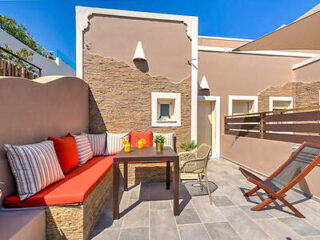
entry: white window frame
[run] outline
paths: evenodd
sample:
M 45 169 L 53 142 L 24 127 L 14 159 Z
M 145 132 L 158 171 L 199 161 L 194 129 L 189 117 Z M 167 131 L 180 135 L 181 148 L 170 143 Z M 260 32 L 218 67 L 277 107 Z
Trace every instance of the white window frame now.
M 293 97 L 288 96 L 288 97 L 271 96 L 270 96 L 269 97 L 269 111 L 273 111 L 273 102 L 276 101 L 283 101 L 287 102 L 289 101 L 291 102 L 289 108 L 290 109 L 294 108 L 293 107 Z
M 152 117 L 152 127 L 180 127 L 181 125 L 181 93 L 158 92 L 152 92 L 151 96 L 152 100 L 151 107 L 152 107 L 151 111 Z M 174 113 L 172 119 L 168 120 L 159 120 L 158 117 L 158 101 L 162 99 L 165 100 L 174 100 L 174 107 L 173 111 Z
M 258 96 L 239 96 L 229 95 L 228 102 L 228 115 L 233 115 L 232 111 L 233 107 L 233 101 L 236 100 L 242 100 L 253 101 L 253 107 L 252 111 L 253 113 L 258 112 Z

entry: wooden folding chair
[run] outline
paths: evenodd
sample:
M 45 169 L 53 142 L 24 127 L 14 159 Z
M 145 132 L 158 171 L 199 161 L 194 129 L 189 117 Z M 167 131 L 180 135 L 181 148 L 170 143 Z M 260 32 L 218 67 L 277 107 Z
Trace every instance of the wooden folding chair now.
M 284 199 L 287 191 L 288 191 L 304 178 L 313 168 L 319 164 L 320 160 L 320 145 L 311 143 L 304 142 L 294 153 L 292 153 L 288 160 L 279 167 L 274 173 L 264 180 L 261 179 L 252 173 L 242 168 L 238 168 L 241 172 L 247 179 L 247 180 L 256 185 L 255 187 L 243 195 L 249 197 L 260 189 L 264 190 L 269 196 L 267 199 L 250 209 L 254 211 L 258 211 L 270 204 L 276 200 L 280 201 L 295 213 L 295 215 L 301 218 L 305 217 L 291 204 Z

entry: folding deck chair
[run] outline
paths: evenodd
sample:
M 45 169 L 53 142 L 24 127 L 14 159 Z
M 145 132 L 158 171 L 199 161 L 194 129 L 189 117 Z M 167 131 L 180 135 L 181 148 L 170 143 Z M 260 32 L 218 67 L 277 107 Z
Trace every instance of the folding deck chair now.
M 288 191 L 304 178 L 313 168 L 319 164 L 320 160 L 320 145 L 311 143 L 303 142 L 299 148 L 293 153 L 291 155 L 288 160 L 277 169 L 274 173 L 264 180 L 262 180 L 256 176 L 252 173 L 242 168 L 238 168 L 241 172 L 247 179 L 247 180 L 256 185 L 257 186 L 252 189 L 243 195 L 249 197 L 260 189 L 264 190 L 269 196 L 267 199 L 250 209 L 254 211 L 258 211 L 270 204 L 276 200 L 280 201 L 295 213 L 295 215 L 301 218 L 305 218 L 297 209 L 284 199 L 287 191 Z

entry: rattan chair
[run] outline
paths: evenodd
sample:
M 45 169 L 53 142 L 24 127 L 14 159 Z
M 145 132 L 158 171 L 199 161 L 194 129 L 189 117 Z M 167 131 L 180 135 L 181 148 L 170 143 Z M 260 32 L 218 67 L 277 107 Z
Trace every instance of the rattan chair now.
M 180 173 L 187 173 L 198 174 L 198 177 L 200 185 L 201 191 L 203 191 L 203 187 L 201 179 L 202 179 L 202 175 L 203 173 L 205 178 L 209 199 L 211 205 L 212 203 L 212 199 L 208 181 L 207 172 L 207 164 L 209 159 L 209 155 L 211 150 L 210 146 L 206 144 L 202 144 L 197 148 L 199 149 L 189 152 L 185 152 L 179 153 L 180 163 Z

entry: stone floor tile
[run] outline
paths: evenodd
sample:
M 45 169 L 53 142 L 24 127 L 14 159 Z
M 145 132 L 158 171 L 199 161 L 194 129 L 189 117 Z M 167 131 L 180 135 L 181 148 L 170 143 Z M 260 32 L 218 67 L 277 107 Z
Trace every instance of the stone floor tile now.
M 303 238 L 293 231 L 288 227 L 277 219 L 260 219 L 256 221 L 255 221 L 266 233 L 274 239 L 276 239 L 282 240 L 280 239 L 287 240 L 298 240 Z
M 238 207 L 220 207 L 219 209 L 221 210 L 222 214 L 224 214 L 227 219 L 232 227 L 233 227 L 240 236 L 241 238 L 246 239 L 251 239 L 253 235 L 256 239 L 262 240 L 265 239 L 270 239 L 270 238 L 259 226 L 255 224 L 253 220 L 247 216 L 246 215 L 243 210 L 242 210 Z
M 171 210 L 165 209 L 167 210 L 154 210 L 150 211 L 150 239 L 155 240 L 163 240 L 170 239 L 174 240 L 179 239 L 179 236 L 175 221 L 175 219 Z
M 309 237 L 305 237 L 302 239 L 307 240 L 320 240 L 320 236 L 313 236 Z
M 140 191 L 138 191 L 134 190 L 136 191 L 131 191 L 130 198 L 131 200 L 135 200 L 139 199 L 140 195 Z
M 230 225 L 228 222 L 218 222 L 216 223 L 206 223 L 205 226 L 212 239 L 227 240 L 236 240 L 241 239 L 237 233 L 235 231 Z
M 166 190 L 165 182 L 157 183 L 145 183 L 132 185 L 124 193 L 122 185 L 119 192 L 120 196 L 120 219 L 113 221 L 113 207 L 112 194 L 110 194 L 94 226 L 89 239 L 159 239 L 163 240 L 180 239 L 240 239 L 259 239 L 294 240 L 299 239 L 320 240 L 320 203 L 293 191 L 288 192 L 286 199 L 305 215 L 307 219 L 300 219 L 294 216 L 290 210 L 281 203 L 277 201 L 258 212 L 253 211 L 249 209 L 269 197 L 261 190 L 249 198 L 244 197 L 243 193 L 254 187 L 239 174 L 238 165 L 223 159 L 210 159 L 208 167 L 208 178 L 219 187 L 212 193 L 214 204 L 210 205 L 208 195 L 198 196 L 191 196 L 184 185 L 185 181 L 181 182 L 179 190 L 180 198 L 180 217 L 173 216 L 173 198 L 172 183 L 170 190 Z
M 120 233 L 120 229 L 107 229 L 103 230 L 94 230 L 92 231 L 90 236 L 89 239 L 96 240 L 114 240 L 119 238 Z
M 223 216 L 218 207 L 217 208 L 214 204 L 210 205 L 208 198 L 204 197 L 197 197 L 192 199 L 192 203 L 195 209 L 199 216 L 202 223 L 218 222 L 225 221 L 226 221 L 226 218 Z
M 153 210 L 162 210 L 167 209 L 171 210 L 171 206 L 170 201 L 166 200 L 161 200 L 157 201 L 150 201 L 150 209 Z
M 302 236 L 309 236 L 320 235 L 320 229 L 318 229 L 308 223 L 308 222 L 303 219 L 295 217 L 288 217 L 286 218 L 279 218 L 280 221 L 297 233 Z
M 129 228 L 127 229 L 123 229 L 121 230 L 119 240 L 148 240 L 149 238 L 149 228 Z
M 148 202 L 140 202 L 138 201 L 133 204 L 129 204 L 127 209 L 123 212 L 120 214 L 121 218 L 124 218 L 122 225 L 122 228 L 144 227 L 149 227 L 149 213 L 150 203 Z M 134 204 L 137 203 L 137 205 Z
M 268 211 L 261 210 L 259 211 L 253 211 L 251 210 L 252 206 L 240 206 L 241 209 L 245 212 L 246 212 L 247 216 L 248 214 L 250 218 L 255 219 L 273 218 L 275 218 L 272 215 L 268 214 Z
M 123 222 L 123 218 L 121 218 L 117 220 L 113 220 L 113 213 L 112 209 L 108 209 L 108 211 L 106 211 L 100 214 L 98 218 L 96 220 L 94 227 L 94 229 L 101 230 L 106 229 L 117 228 L 121 228 Z
M 195 210 L 191 208 L 187 209 L 185 209 L 181 212 L 180 212 L 179 216 L 174 217 L 176 218 L 177 225 L 178 224 L 186 224 L 199 223 L 201 222 L 199 217 Z
M 149 192 L 149 200 L 168 200 L 173 199 L 173 192 L 172 187 L 168 190 L 166 189 L 166 185 L 163 181 L 163 183 L 153 183 L 141 185 L 140 194 L 140 195 L 145 191 Z
M 203 224 L 194 224 L 190 225 L 179 225 L 178 227 L 180 234 L 181 240 L 210 240 L 208 233 Z
M 218 207 L 223 206 L 229 206 L 234 205 L 230 200 L 228 197 L 224 196 L 217 196 L 213 197 L 213 204 Z
M 317 228 L 320 229 L 320 210 L 319 212 L 317 208 L 318 206 L 316 205 L 320 205 L 320 203 L 318 203 L 312 200 L 309 200 L 305 203 L 307 204 L 301 204 L 299 211 L 306 217 L 306 221 Z M 317 204 L 313 204 L 312 201 L 316 203 Z

